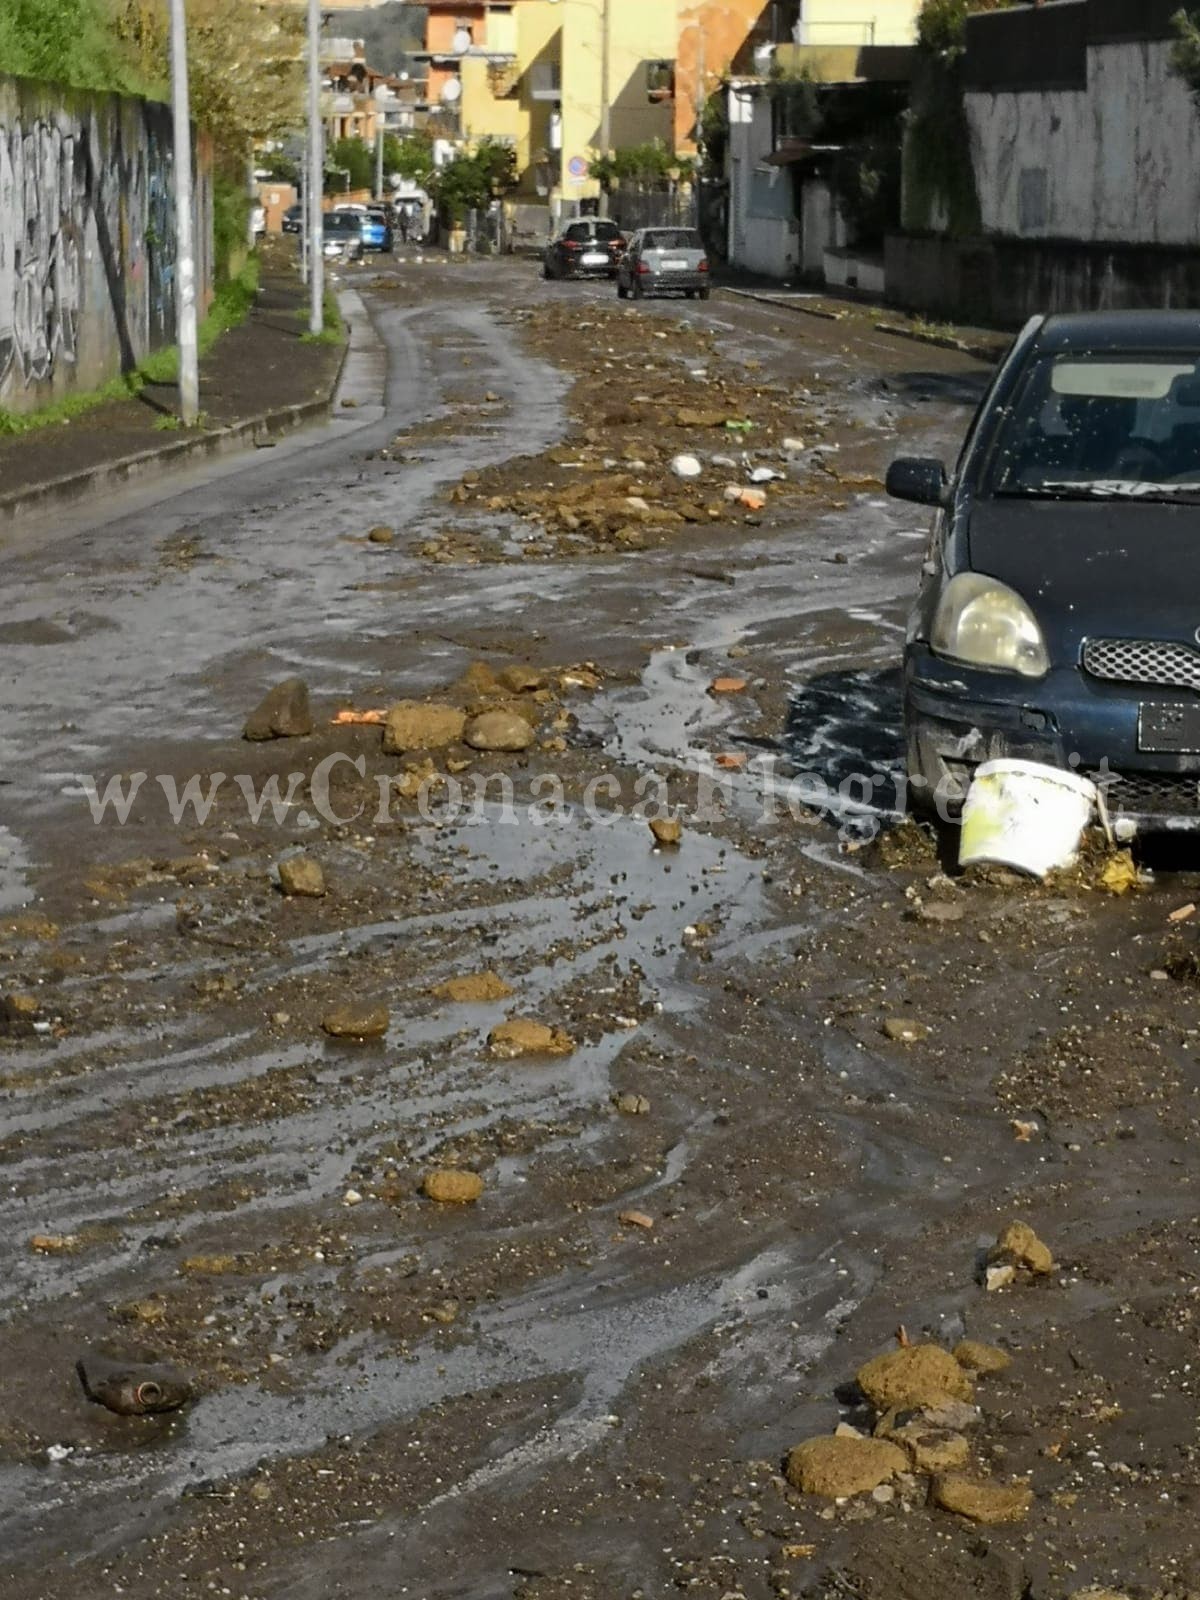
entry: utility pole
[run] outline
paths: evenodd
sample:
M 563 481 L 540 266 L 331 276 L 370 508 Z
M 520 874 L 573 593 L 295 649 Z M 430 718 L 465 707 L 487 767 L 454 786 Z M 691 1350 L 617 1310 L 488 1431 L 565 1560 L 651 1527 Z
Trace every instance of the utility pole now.
M 320 0 L 308 0 L 308 187 L 305 198 L 309 240 L 310 332 L 317 336 L 324 331 L 324 259 L 322 206 L 324 159 L 320 96 L 321 83 L 320 60 L 320 43 L 321 21 Z
M 375 195 L 376 200 L 382 201 L 383 197 L 384 171 L 384 141 L 385 137 L 383 115 L 382 111 L 377 108 L 376 115 L 376 143 L 375 156 L 376 162 Z
M 611 138 L 611 31 L 610 0 L 600 0 L 601 41 L 600 132 L 601 156 L 610 154 Z M 600 213 L 608 215 L 608 190 L 601 188 Z
M 195 424 L 199 415 L 199 389 L 191 135 L 187 51 L 185 0 L 170 0 L 172 89 L 176 218 L 176 319 L 179 360 L 180 414 L 186 427 Z
M 300 191 L 301 197 L 300 266 L 302 284 L 308 285 L 309 280 L 310 240 L 309 215 L 309 155 L 307 137 L 304 141 L 301 162 Z

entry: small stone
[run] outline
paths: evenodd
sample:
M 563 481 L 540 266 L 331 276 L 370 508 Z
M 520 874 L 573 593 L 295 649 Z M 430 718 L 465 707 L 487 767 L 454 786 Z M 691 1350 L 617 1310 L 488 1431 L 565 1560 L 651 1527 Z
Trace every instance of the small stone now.
M 649 821 L 649 827 L 656 843 L 661 847 L 677 847 L 682 839 L 683 831 L 682 824 L 677 818 L 655 818 Z
M 358 1191 L 351 1188 L 346 1191 L 343 1196 L 343 1204 L 349 1207 L 357 1206 L 363 1202 L 363 1195 Z
M 475 1203 L 483 1193 L 484 1183 L 480 1175 L 475 1172 L 454 1168 L 432 1170 L 425 1175 L 422 1184 L 423 1193 L 430 1199 L 438 1203 L 461 1205 Z
M 114 1307 L 112 1313 L 115 1319 L 124 1322 L 145 1325 L 157 1325 L 166 1319 L 166 1307 L 163 1301 L 155 1297 L 150 1297 L 145 1299 L 126 1302 Z
M 536 733 L 525 718 L 512 712 L 497 710 L 483 713 L 471 719 L 465 730 L 464 740 L 467 745 L 479 751 L 513 753 L 527 750 L 534 742 Z
M 925 923 L 937 925 L 947 925 L 956 923 L 962 920 L 965 914 L 965 908 L 960 904 L 944 901 L 921 904 L 916 913 L 917 920 Z
M 977 1426 L 981 1420 L 981 1414 L 978 1406 L 958 1401 L 944 1401 L 936 1405 L 923 1407 L 920 1413 L 920 1419 L 930 1427 L 959 1432 Z
M 695 479 L 701 476 L 703 469 L 702 465 L 698 458 L 689 454 L 681 454 L 674 457 L 669 465 L 674 476 L 683 479 Z
M 377 545 L 389 545 L 394 541 L 395 531 L 391 526 L 379 525 L 370 529 L 367 535 L 368 541 Z
M 34 1234 L 29 1241 L 29 1249 L 35 1253 L 48 1255 L 73 1253 L 80 1248 L 81 1241 L 76 1234 Z
M 614 1103 L 616 1109 L 624 1115 L 639 1115 L 648 1114 L 650 1110 L 650 1102 L 645 1096 L 630 1092 L 626 1092 L 615 1096 Z
M 927 1026 L 916 1020 L 908 1018 L 897 1017 L 885 1019 L 882 1029 L 885 1036 L 893 1042 L 908 1044 L 920 1042 L 928 1038 L 930 1031 Z
M 493 971 L 486 970 L 481 972 L 457 976 L 444 981 L 433 989 L 434 997 L 455 1003 L 465 1003 L 495 1001 L 510 997 L 516 991 Z
M 948 1400 L 970 1401 L 974 1393 L 970 1380 L 950 1353 L 933 1344 L 918 1344 L 892 1351 L 869 1362 L 859 1369 L 856 1379 L 864 1395 L 881 1412 L 897 1407 L 919 1408 Z
M 626 1210 L 619 1214 L 618 1221 L 623 1225 L 644 1230 L 651 1230 L 654 1226 L 654 1219 L 647 1213 L 637 1210 Z
M 714 696 L 739 694 L 747 688 L 747 680 L 743 678 L 734 676 L 720 676 L 713 680 L 709 687 L 709 693 Z
M 865 1437 L 862 1431 L 845 1422 L 839 1422 L 834 1431 L 834 1437 L 839 1438 L 850 1438 L 859 1439 Z
M 457 1319 L 461 1310 L 460 1303 L 456 1300 L 447 1299 L 440 1302 L 429 1310 L 428 1315 L 431 1319 L 443 1325 L 452 1325 Z
M 243 729 L 243 738 L 257 742 L 286 737 L 303 737 L 312 733 L 314 726 L 306 683 L 297 676 L 281 682 L 271 689 L 247 720 Z
M 1015 1220 L 1004 1229 L 989 1253 L 988 1260 L 991 1264 L 1007 1264 L 1017 1268 L 1023 1268 L 1036 1275 L 1046 1275 L 1054 1270 L 1053 1254 L 1028 1224 Z
M 996 1292 L 1008 1286 L 1014 1282 L 1016 1275 L 1016 1269 L 1010 1264 L 988 1266 L 985 1270 L 984 1285 L 987 1292 Z
M 983 1375 L 999 1373 L 1009 1369 L 1012 1359 L 1009 1353 L 999 1347 L 971 1340 L 963 1340 L 953 1350 L 954 1359 L 967 1370 Z
M 513 1018 L 499 1024 L 490 1032 L 488 1040 L 489 1052 L 495 1059 L 511 1059 L 531 1055 L 565 1056 L 575 1051 L 575 1043 L 565 1031 L 527 1018 Z
M 466 724 L 466 714 L 458 708 L 447 704 L 401 701 L 390 707 L 384 727 L 382 747 L 385 754 L 403 754 L 410 751 L 441 749 L 461 741 Z
M 871 1491 L 871 1499 L 878 1504 L 891 1504 L 895 1498 L 895 1489 L 889 1484 L 881 1484 Z
M 512 664 L 503 668 L 498 675 L 498 681 L 503 688 L 514 694 L 533 693 L 545 687 L 545 675 L 530 667 L 518 664 Z
M 1033 1491 L 1025 1484 L 1003 1485 L 975 1479 L 961 1473 L 950 1473 L 935 1479 L 932 1488 L 932 1502 L 941 1508 L 984 1525 L 996 1525 L 1021 1520 L 1027 1515 L 1033 1504 Z
M 1073 1592 L 1068 1600 L 1130 1600 L 1129 1596 L 1124 1592 L 1101 1586 L 1091 1586 Z M 1180 1600 L 1184 1600 L 1181 1595 Z
M 322 868 L 319 863 L 307 856 L 293 856 L 280 861 L 278 869 L 281 889 L 287 897 L 323 897 L 326 892 L 326 885 Z
M 908 1468 L 907 1457 L 898 1447 L 884 1440 L 825 1436 L 809 1440 L 793 1448 L 788 1455 L 785 1472 L 788 1482 L 798 1490 L 832 1499 L 839 1499 L 872 1491 Z
M 324 1017 L 321 1024 L 323 1031 L 332 1037 L 345 1039 L 364 1040 L 383 1037 L 387 1033 L 390 1021 L 389 1010 L 385 1007 L 348 1003 L 337 1007 Z
M 37 997 L 28 993 L 12 992 L 3 999 L 2 1008 L 5 1020 L 12 1022 L 27 1022 L 35 1020 L 40 1014 L 41 1006 Z
M 270 1020 L 272 1025 L 280 1028 L 285 1027 L 291 1022 L 291 1014 L 285 1011 L 279 1011 L 272 1013 Z
M 180 1263 L 179 1272 L 187 1276 L 218 1276 L 230 1273 L 236 1267 L 236 1257 L 230 1254 L 223 1255 L 197 1255 L 186 1258 Z

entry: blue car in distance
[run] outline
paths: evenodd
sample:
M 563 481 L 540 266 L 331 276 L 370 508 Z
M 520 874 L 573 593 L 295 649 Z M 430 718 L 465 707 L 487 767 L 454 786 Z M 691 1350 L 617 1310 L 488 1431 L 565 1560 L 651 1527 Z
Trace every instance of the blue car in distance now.
M 952 475 L 939 460 L 909 456 L 892 462 L 886 482 L 891 495 L 935 508 L 919 588 L 909 622 L 904 663 L 904 712 L 910 806 L 945 817 L 961 803 L 975 767 L 990 758 L 1023 758 L 1077 771 L 1099 783 L 1120 832 L 1198 829 L 1200 819 L 1200 312 L 1109 312 L 1034 317 L 1018 336 L 979 407 Z

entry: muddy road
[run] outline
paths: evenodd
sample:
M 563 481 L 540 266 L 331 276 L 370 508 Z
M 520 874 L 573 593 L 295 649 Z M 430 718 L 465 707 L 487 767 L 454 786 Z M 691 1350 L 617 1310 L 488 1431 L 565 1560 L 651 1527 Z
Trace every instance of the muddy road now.
M 956 877 L 928 838 L 896 822 L 900 646 L 923 543 L 922 519 L 884 501 L 880 473 L 898 448 L 951 455 L 988 368 L 969 357 L 880 334 L 865 313 L 831 322 L 737 297 L 623 309 L 605 286 L 542 284 L 527 263 L 455 265 L 410 259 L 354 278 L 355 347 L 330 427 L 189 480 L 20 530 L 0 549 L 0 997 L 0 1584 L 7 1600 L 102 1596 L 657 1600 L 657 1596 L 1062 1599 L 1091 1583 L 1169 1600 L 1199 1594 L 1197 1062 L 1196 924 L 1169 913 L 1200 895 L 1194 864 L 1174 858 L 1121 898 L 1086 871 L 1045 887 Z M 1002 1346 L 1012 1365 L 979 1383 L 970 1470 L 1033 1491 L 1021 1520 L 992 1527 L 933 1506 L 921 1471 L 841 1502 L 794 1491 L 780 1463 L 800 1440 L 871 1421 L 853 1377 L 904 1337 Z M 197 1393 L 181 1410 L 127 1417 L 86 1401 L 74 1365 L 89 1352 L 185 1370 Z M 985 1291 L 981 1255 L 1015 1216 L 1051 1245 L 1054 1271 Z M 273 685 L 304 679 L 312 731 L 250 742 L 242 725 Z M 482 1179 L 468 1204 L 430 1198 L 430 1173 Z M 281 893 L 279 866 L 319 866 L 314 893 Z M 671 473 L 677 453 L 699 457 L 698 480 Z M 749 470 L 782 472 L 746 500 Z

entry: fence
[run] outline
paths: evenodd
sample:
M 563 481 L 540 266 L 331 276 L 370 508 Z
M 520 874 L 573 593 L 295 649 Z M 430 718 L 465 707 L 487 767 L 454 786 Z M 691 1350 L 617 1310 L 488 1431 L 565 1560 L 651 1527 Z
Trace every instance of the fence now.
M 697 193 L 693 185 L 650 185 L 622 184 L 613 189 L 609 198 L 609 213 L 626 234 L 651 226 L 697 227 L 698 221 Z

